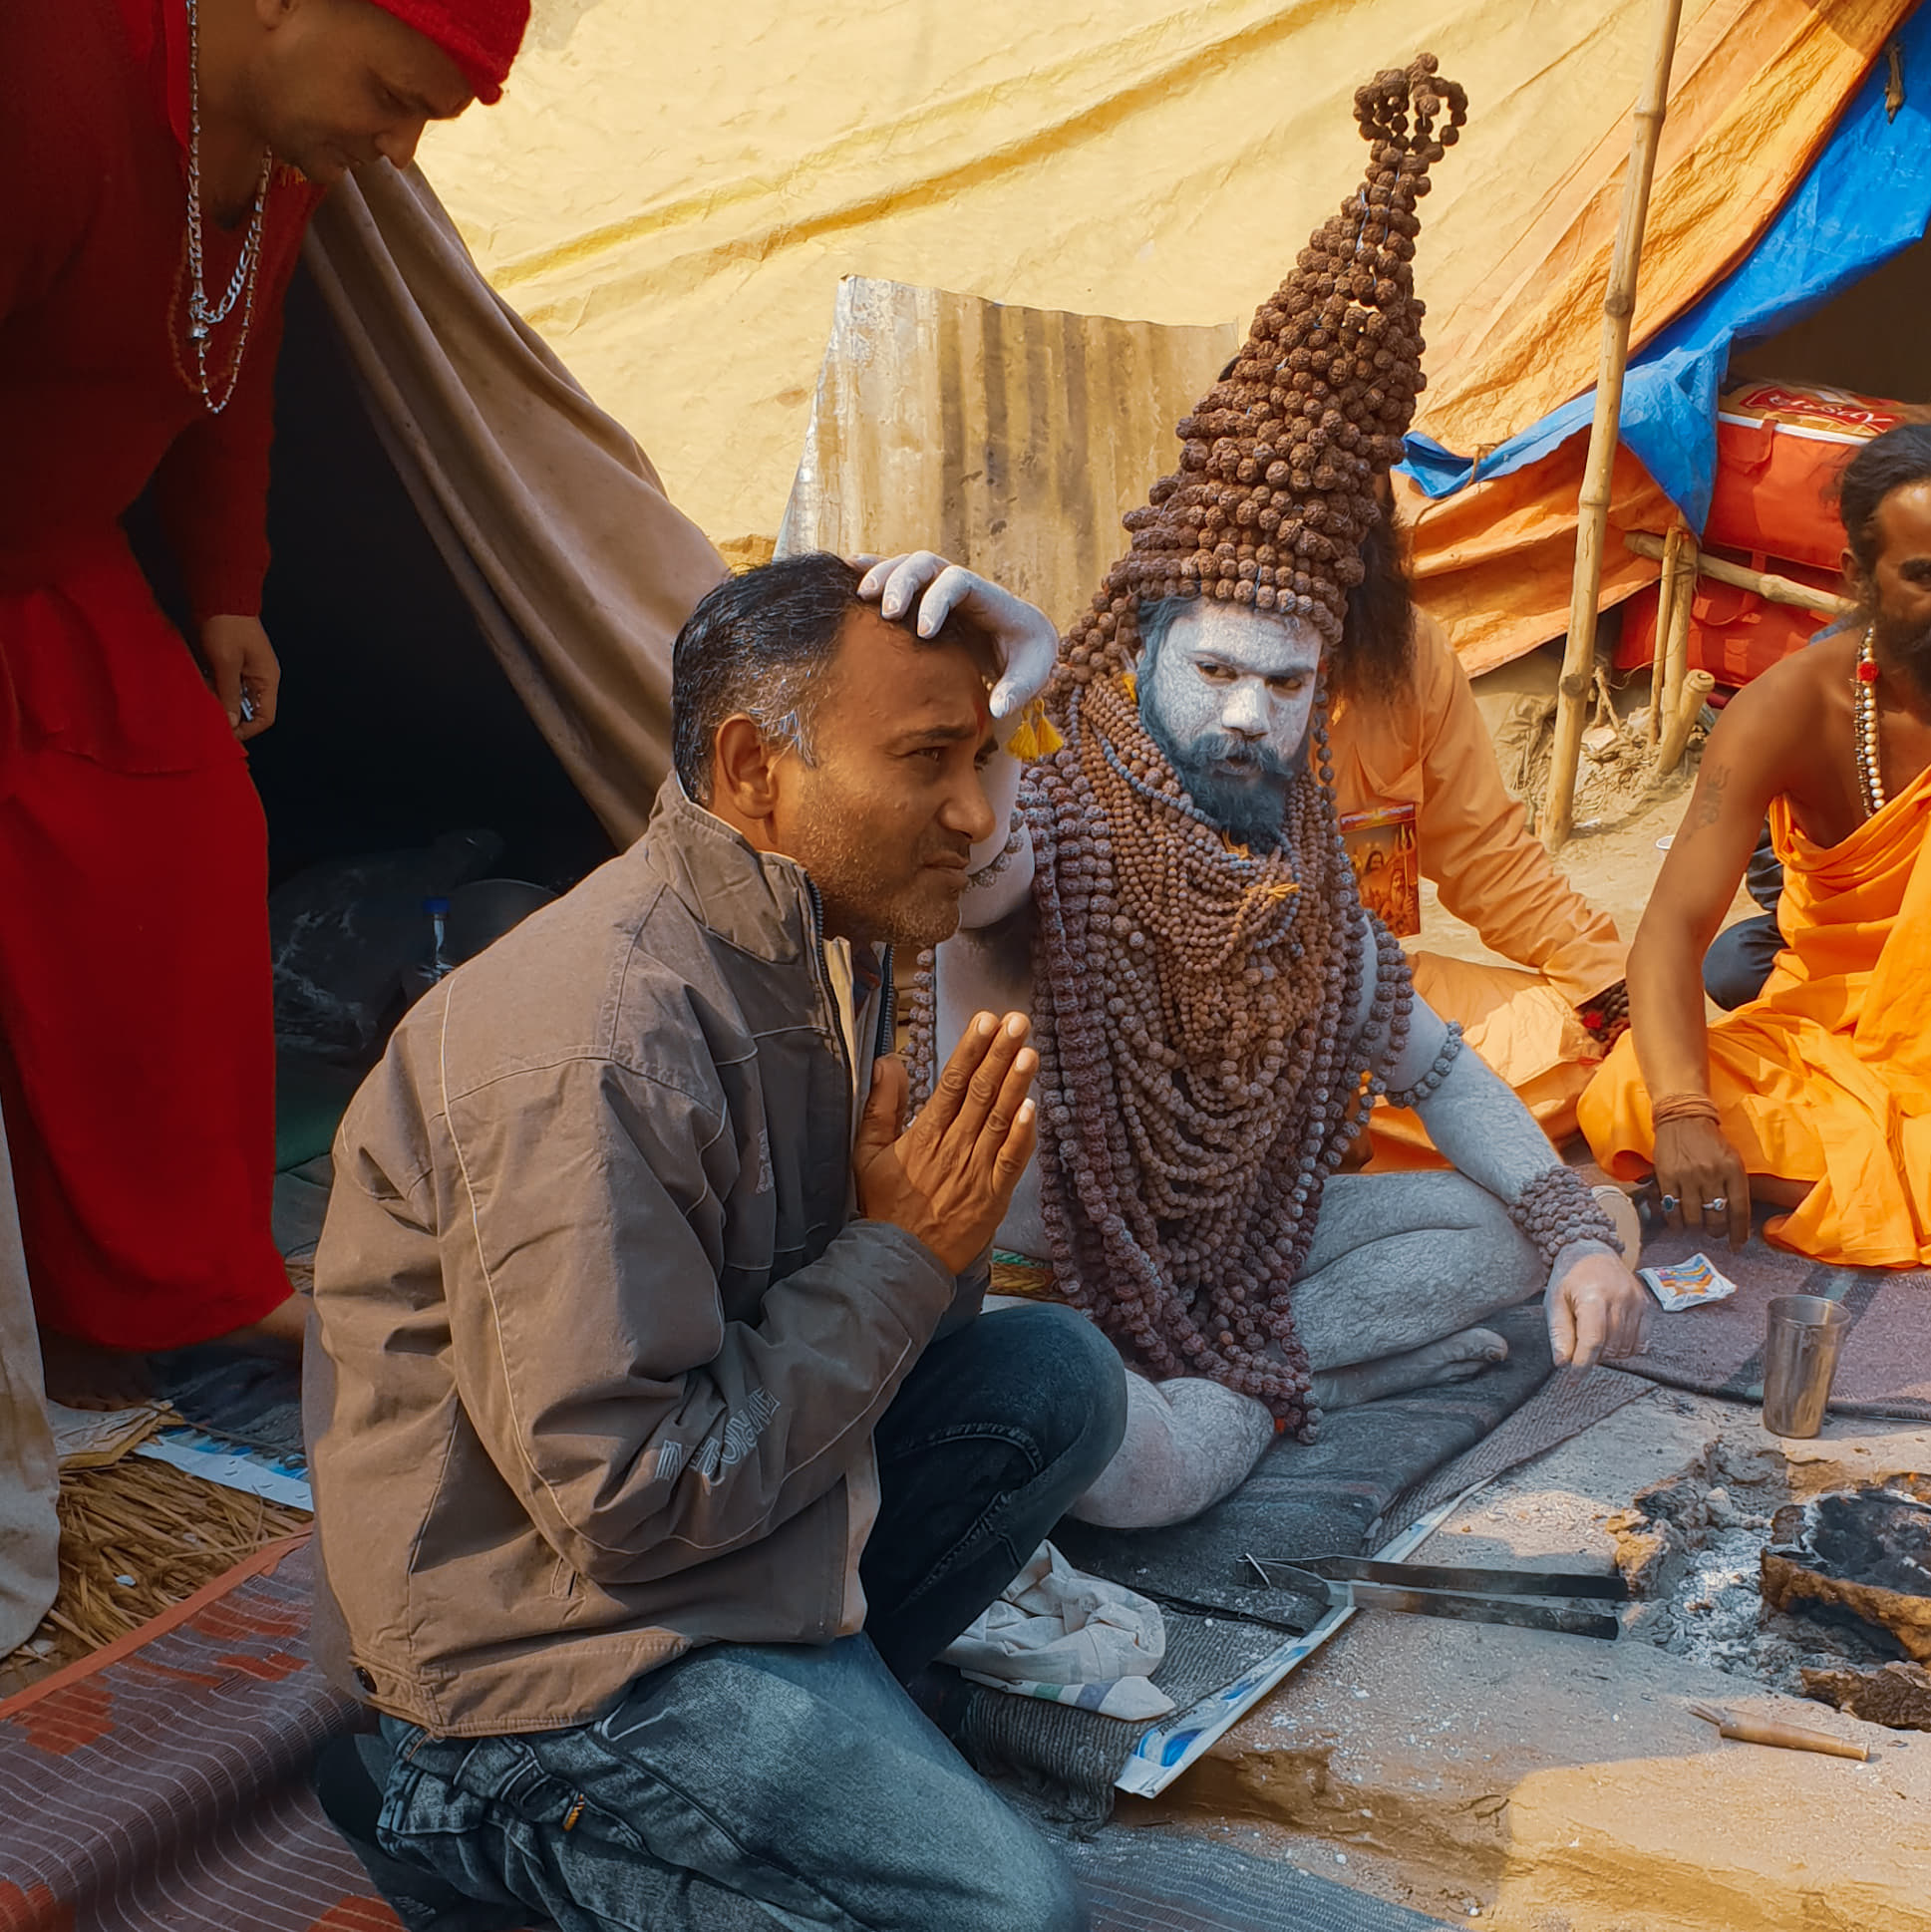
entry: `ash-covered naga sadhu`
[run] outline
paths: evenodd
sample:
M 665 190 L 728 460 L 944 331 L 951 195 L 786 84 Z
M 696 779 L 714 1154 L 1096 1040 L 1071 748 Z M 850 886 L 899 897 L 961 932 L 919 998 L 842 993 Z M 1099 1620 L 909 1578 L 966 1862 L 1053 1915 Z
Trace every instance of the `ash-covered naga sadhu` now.
M 1465 119 L 1465 94 L 1427 56 L 1360 89 L 1355 112 L 1372 154 L 1366 178 L 1312 238 L 1287 282 L 1259 311 L 1239 358 L 1180 426 L 1181 463 L 1126 520 L 1133 542 L 1063 645 L 1040 719 L 991 787 L 1012 807 L 920 989 L 913 1029 L 914 1062 L 930 1068 L 978 1009 L 1031 1011 L 1039 1052 L 1040 1148 L 1001 1235 L 1053 1295 L 1090 1313 L 1137 1372 L 1122 1454 L 1075 1513 L 1119 1525 L 1182 1519 L 1237 1486 L 1276 1432 L 1310 1433 L 1323 1410 L 1479 1372 L 1506 1352 L 1486 1318 L 1546 1291 L 1556 1357 L 1585 1364 L 1638 1346 L 1643 1307 L 1613 1222 L 1509 1091 L 1415 994 L 1402 948 L 1362 901 L 1336 825 L 1323 683 L 1379 499 L 1422 386 L 1422 306 L 1413 289 L 1419 198 Z M 1414 1108 L 1457 1172 L 1342 1174 L 1370 1101 L 1383 1095 Z

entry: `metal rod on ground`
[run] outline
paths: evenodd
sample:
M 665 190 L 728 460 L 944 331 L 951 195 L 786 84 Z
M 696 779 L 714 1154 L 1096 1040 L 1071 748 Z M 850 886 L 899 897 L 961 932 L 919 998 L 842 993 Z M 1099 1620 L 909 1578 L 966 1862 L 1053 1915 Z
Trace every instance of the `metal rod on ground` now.
M 1695 566 L 1700 574 L 1719 582 L 1750 590 L 1770 600 L 1833 617 L 1850 616 L 1856 607 L 1850 599 L 1781 577 L 1699 552 Z M 1623 539 L 1627 548 L 1650 559 L 1664 556 L 1665 540 L 1646 532 L 1628 532 Z
M 1653 67 L 1635 114 L 1635 132 L 1605 301 L 1595 412 L 1578 516 L 1577 545 L 1567 640 L 1559 689 L 1554 749 L 1542 828 L 1543 841 L 1551 851 L 1561 846 L 1572 828 L 1578 764 L 1594 656 L 1603 551 L 1644 229 L 1682 10 L 1682 0 L 1656 0 Z
M 1648 741 L 1654 747 L 1660 740 L 1664 715 L 1662 700 L 1662 670 L 1680 582 L 1676 567 L 1678 554 L 1684 533 L 1682 526 L 1673 524 L 1665 537 L 1652 655 L 1652 686 L 1645 730 Z
M 1654 770 L 1657 779 L 1664 778 L 1676 770 L 1682 759 L 1697 720 L 1715 685 L 1714 676 L 1706 670 L 1689 671 L 1680 684 L 1676 706 L 1671 714 L 1659 750 Z
M 1677 561 L 1677 593 L 1672 605 L 1672 620 L 1662 664 L 1663 686 L 1660 711 L 1666 735 L 1672 727 L 1683 692 L 1687 669 L 1688 641 L 1695 596 L 1699 552 L 1695 541 L 1686 534 L 1679 546 Z

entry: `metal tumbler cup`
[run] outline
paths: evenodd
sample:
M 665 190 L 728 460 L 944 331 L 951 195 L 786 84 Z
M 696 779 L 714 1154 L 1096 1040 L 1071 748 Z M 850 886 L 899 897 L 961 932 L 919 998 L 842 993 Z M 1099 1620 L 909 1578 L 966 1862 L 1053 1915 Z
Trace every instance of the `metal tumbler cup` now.
M 1776 1436 L 1799 1439 L 1815 1438 L 1822 1424 L 1840 1349 L 1851 1323 L 1843 1307 L 1823 1297 L 1799 1294 L 1774 1297 L 1770 1301 L 1765 1360 L 1764 1427 Z

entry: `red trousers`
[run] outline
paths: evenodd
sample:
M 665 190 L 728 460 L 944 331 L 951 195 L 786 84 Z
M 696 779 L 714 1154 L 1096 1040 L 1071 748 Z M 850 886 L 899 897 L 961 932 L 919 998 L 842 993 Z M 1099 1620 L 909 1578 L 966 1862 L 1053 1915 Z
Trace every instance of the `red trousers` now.
M 159 613 L 125 548 L 116 544 L 48 589 L 0 591 L 0 1087 L 35 1309 L 48 1329 L 98 1344 L 151 1351 L 206 1339 L 260 1319 L 289 1292 L 270 1228 L 274 1133 L 272 1004 L 267 931 L 265 821 L 245 766 L 179 637 Z

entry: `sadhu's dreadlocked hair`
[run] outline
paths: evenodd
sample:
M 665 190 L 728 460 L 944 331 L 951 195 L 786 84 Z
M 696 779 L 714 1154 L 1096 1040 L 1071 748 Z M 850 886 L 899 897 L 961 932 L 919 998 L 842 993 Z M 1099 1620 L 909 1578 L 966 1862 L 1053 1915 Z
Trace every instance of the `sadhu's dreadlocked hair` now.
M 1456 140 L 1467 115 L 1464 89 L 1438 76 L 1438 61 L 1426 53 L 1405 69 L 1387 70 L 1357 92 L 1354 113 L 1372 154 L 1365 181 L 1312 237 L 1285 284 L 1258 312 L 1239 358 L 1177 429 L 1183 443 L 1180 470 L 1152 485 L 1148 505 L 1126 514 L 1131 550 L 1114 567 L 1087 617 L 1068 634 L 1049 708 L 1059 712 L 1075 686 L 1130 667 L 1138 652 L 1138 604 L 1197 593 L 1310 622 L 1330 646 L 1340 640 L 1348 590 L 1361 580 L 1360 541 L 1380 516 L 1374 481 L 1396 464 L 1422 388 L 1423 304 L 1413 293 L 1417 203 L 1430 189 L 1429 169 Z

